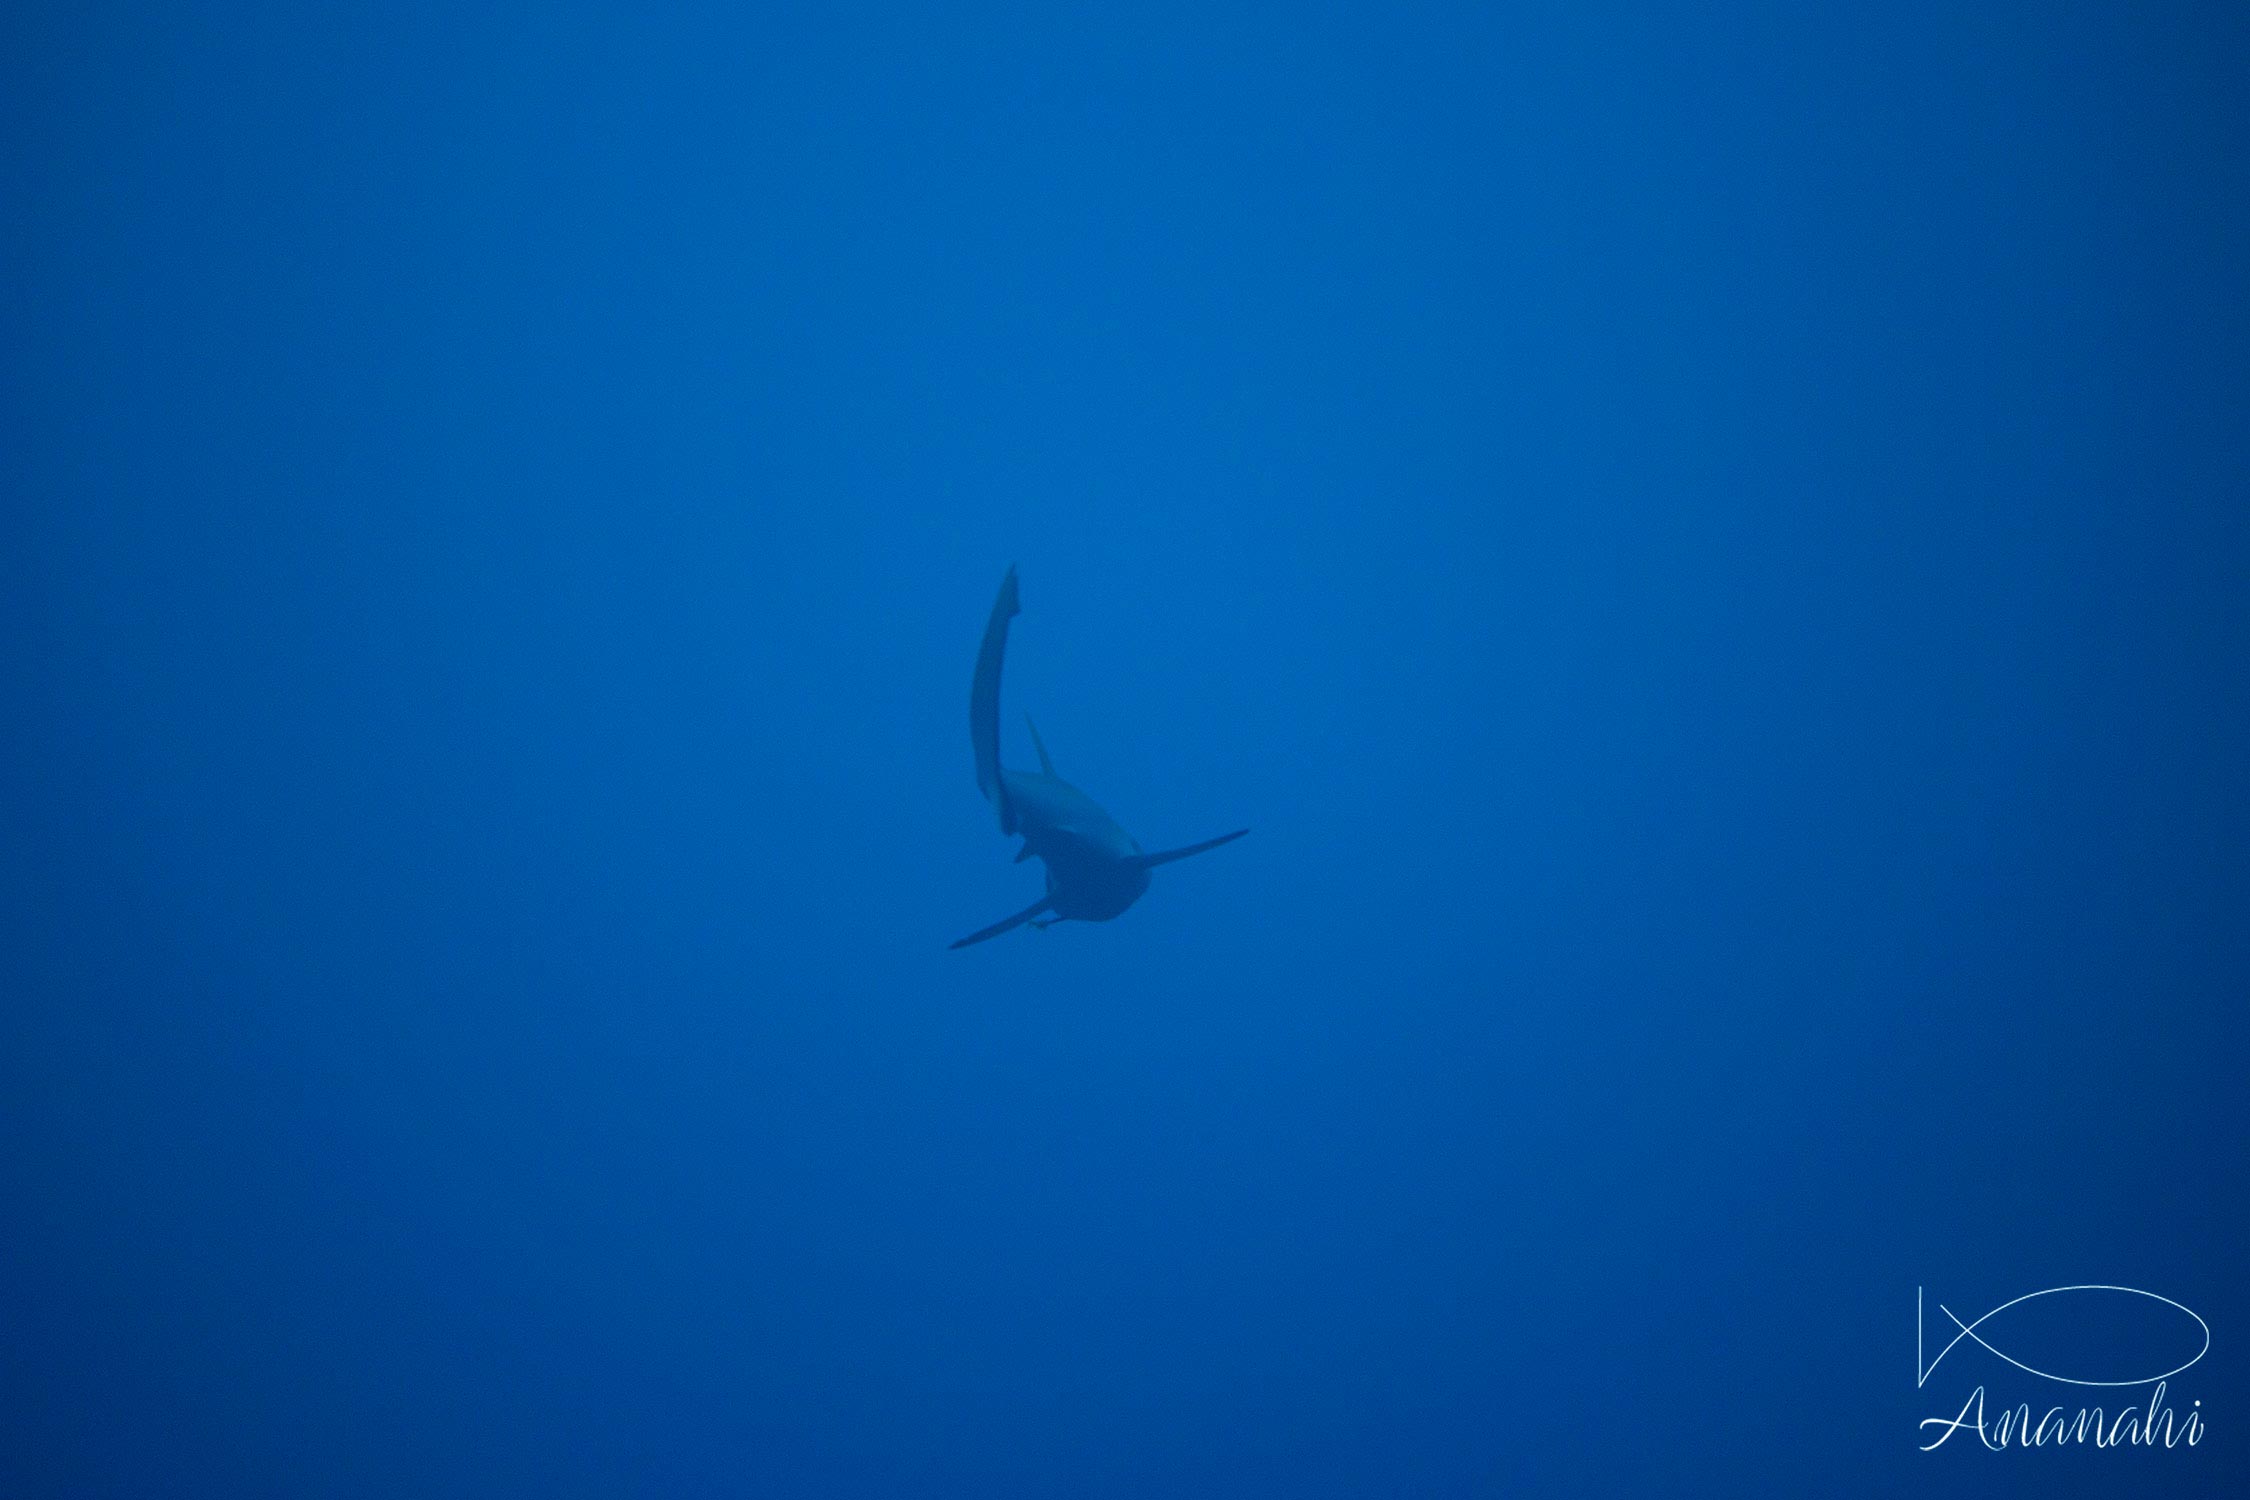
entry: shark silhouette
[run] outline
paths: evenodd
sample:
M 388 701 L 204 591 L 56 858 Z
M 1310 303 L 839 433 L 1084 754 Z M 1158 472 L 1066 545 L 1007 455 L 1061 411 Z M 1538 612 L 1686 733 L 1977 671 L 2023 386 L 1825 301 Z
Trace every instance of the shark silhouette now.
M 1090 796 L 1059 778 L 1034 725 L 1025 717 L 1042 767 L 1038 773 L 1006 770 L 999 762 L 999 690 L 1010 619 L 1019 612 L 1017 574 L 1012 565 L 1001 585 L 985 629 L 971 686 L 970 726 L 978 789 L 995 807 L 1003 836 L 1022 835 L 1024 842 L 1015 861 L 1038 857 L 1046 866 L 1046 894 L 1027 908 L 949 945 L 955 949 L 985 941 L 1030 921 L 1042 928 L 1064 920 L 1106 921 L 1121 914 L 1148 889 L 1151 868 L 1210 850 L 1245 835 L 1248 829 L 1178 848 L 1148 854 Z

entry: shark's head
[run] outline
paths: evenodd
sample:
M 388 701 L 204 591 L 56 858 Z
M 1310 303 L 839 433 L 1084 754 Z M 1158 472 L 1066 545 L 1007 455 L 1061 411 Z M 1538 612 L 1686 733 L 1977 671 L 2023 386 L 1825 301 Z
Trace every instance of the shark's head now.
M 1049 860 L 1050 896 L 1054 911 L 1061 916 L 1081 920 L 1101 921 L 1111 919 L 1129 908 L 1150 886 L 1150 871 L 1138 862 L 1103 859 L 1082 861 Z

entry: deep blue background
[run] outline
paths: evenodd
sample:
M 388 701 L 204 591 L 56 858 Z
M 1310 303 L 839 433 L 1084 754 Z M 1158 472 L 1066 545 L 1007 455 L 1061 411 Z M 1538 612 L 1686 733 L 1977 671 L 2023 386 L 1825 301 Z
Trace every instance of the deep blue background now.
M 2 23 L 7 921 L 0 1041 L 0 1489 L 11 1495 L 1358 1495 L 1545 1493 L 2223 1493 L 2245 1470 L 2242 1005 L 2250 975 L 2250 11 L 2029 6 L 1129 10 L 1098 22 L 1038 9 L 483 14 L 13 6 Z M 2212 1434 L 2196 1452 L 1915 1453 L 1914 1288 L 1965 1312 L 2078 1280 L 2151 1287 L 2197 1308 L 2217 1341 L 2174 1400 L 2203 1399 Z M 1034 709 L 1060 765 L 1152 848 L 1251 824 L 1250 840 L 1168 871 L 1124 919 L 944 950 L 1037 892 L 973 790 L 964 709 L 977 632 L 1005 565 L 1024 570 L 1006 710 Z M 1964 1351 L 1944 1380 L 2040 1396 Z

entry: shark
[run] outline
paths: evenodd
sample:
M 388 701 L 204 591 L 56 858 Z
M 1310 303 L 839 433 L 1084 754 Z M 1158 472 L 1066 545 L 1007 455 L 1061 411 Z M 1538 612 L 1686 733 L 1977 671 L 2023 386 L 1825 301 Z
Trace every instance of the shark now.
M 1149 853 L 1086 793 L 1060 778 L 1029 714 L 1025 721 L 1041 766 L 1037 772 L 1006 769 L 1001 763 L 999 705 L 1001 674 L 1011 620 L 1020 612 L 1017 569 L 1011 564 L 994 601 L 978 654 L 970 695 L 970 731 L 978 789 L 996 810 L 1002 836 L 1023 838 L 1015 862 L 1038 858 L 1045 865 L 1045 893 L 1030 906 L 949 945 L 953 950 L 983 942 L 1028 923 L 1041 929 L 1062 921 L 1107 921 L 1125 912 L 1149 887 L 1151 869 L 1220 847 L 1250 832 L 1245 828 L 1189 845 Z

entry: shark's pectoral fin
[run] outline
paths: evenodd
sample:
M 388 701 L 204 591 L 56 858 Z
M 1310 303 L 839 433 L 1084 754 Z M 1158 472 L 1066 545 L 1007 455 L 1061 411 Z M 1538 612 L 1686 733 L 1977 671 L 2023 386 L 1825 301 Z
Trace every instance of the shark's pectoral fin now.
M 1218 847 L 1246 835 L 1251 830 L 1243 829 L 1222 836 L 1179 848 L 1134 856 L 1131 863 L 1144 869 L 1186 858 Z
M 1043 896 L 1040 900 L 1023 910 L 957 941 L 949 945 L 949 949 L 958 949 L 988 940 L 1004 933 L 1034 918 L 1049 908 L 1049 898 Z

